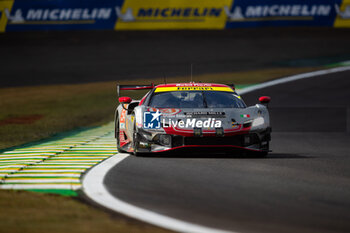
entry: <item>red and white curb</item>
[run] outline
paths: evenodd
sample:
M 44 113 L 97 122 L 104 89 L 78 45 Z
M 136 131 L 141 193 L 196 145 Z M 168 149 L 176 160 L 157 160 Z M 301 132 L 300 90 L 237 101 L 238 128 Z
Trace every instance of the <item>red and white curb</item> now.
M 86 170 L 115 154 L 116 150 L 115 140 L 113 136 L 113 122 L 112 123 L 96 128 L 79 132 L 73 135 L 57 140 L 53 140 L 32 146 L 17 149 L 0 153 L 0 189 L 31 189 L 50 190 L 54 189 L 75 190 L 82 188 L 80 177 Z

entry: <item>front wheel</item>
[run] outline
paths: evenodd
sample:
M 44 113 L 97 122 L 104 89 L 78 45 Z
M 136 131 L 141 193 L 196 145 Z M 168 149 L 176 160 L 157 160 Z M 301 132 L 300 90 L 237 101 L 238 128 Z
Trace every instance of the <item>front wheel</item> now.
M 267 157 L 269 150 L 269 142 L 267 142 L 267 143 L 262 149 L 264 150 L 259 152 L 254 152 L 254 155 L 259 158 L 263 158 Z
M 144 156 L 144 153 L 142 153 L 138 152 L 139 143 L 138 136 L 138 132 L 137 134 L 136 129 L 133 130 L 135 130 L 133 134 L 133 155 L 140 157 L 138 156 Z
M 139 144 L 139 136 L 137 132 L 136 124 L 134 124 L 133 137 L 133 143 L 132 141 L 133 149 L 133 154 L 138 157 L 145 156 L 148 154 L 146 153 L 138 152 Z
M 264 158 L 267 157 L 268 153 L 268 151 L 264 151 L 260 152 L 257 152 L 256 156 L 260 158 Z

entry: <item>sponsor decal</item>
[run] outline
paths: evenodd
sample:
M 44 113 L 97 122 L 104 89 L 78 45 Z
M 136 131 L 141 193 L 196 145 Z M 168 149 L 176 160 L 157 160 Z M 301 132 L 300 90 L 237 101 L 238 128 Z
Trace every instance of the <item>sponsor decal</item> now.
M 164 18 L 175 17 L 189 17 L 187 18 L 196 17 L 216 17 L 220 16 L 222 9 L 220 8 L 198 8 L 200 7 L 194 8 L 171 8 L 167 7 L 161 8 L 152 8 L 150 4 L 150 6 L 146 8 L 139 8 L 137 12 L 134 17 L 134 12 L 132 8 L 127 8 L 124 14 L 119 7 L 116 7 L 117 16 L 119 17 L 122 22 L 128 22 L 137 21 L 136 17 L 141 18 L 154 18 L 160 16 Z
M 231 92 L 235 92 L 229 87 L 214 87 L 196 86 L 187 86 L 189 87 L 182 86 L 178 87 L 174 86 L 175 87 L 159 87 L 154 91 L 157 92 L 162 92 L 179 91 L 220 91 Z
M 192 86 L 190 87 L 194 86 L 198 86 L 203 87 L 207 86 L 211 87 L 213 85 L 209 83 L 178 83 L 180 84 L 176 84 L 176 86 Z
M 120 121 L 120 129 L 125 129 L 126 127 L 125 123 L 126 121 L 126 111 L 124 108 L 121 110 Z
M 236 122 L 235 119 L 232 119 L 232 120 L 231 124 L 233 129 L 239 128 L 240 124 L 239 126 L 239 123 Z
M 176 115 L 181 112 L 181 109 L 171 108 L 162 108 L 158 109 L 151 107 L 146 110 L 148 111 L 156 112 L 158 110 L 164 115 Z
M 208 117 L 223 118 L 225 117 L 225 112 L 220 112 L 210 111 L 208 112 L 188 112 L 184 113 L 186 117 L 195 118 L 204 118 Z
M 241 114 L 240 116 L 243 118 L 249 118 L 251 116 L 248 114 Z
M 112 1 L 108 0 L 94 1 L 89 1 L 83 2 L 79 0 L 38 0 L 34 1 L 20 0 L 14 0 L 11 7 L 8 6 L 1 10 L 3 4 L 2 0 L 0 2 L 0 11 L 5 13 L 1 14 L 1 18 L 5 17 L 7 22 L 6 31 L 34 30 L 81 29 L 113 29 L 117 18 L 115 7 L 119 7 L 123 4 L 123 0 L 118 0 Z
M 48 23 L 49 21 L 58 20 L 63 22 L 75 20 L 76 22 L 84 20 L 94 20 L 103 19 L 105 20 L 110 18 L 112 10 L 111 8 L 95 8 L 91 9 L 85 8 L 86 9 L 81 8 L 55 9 L 35 9 L 29 8 L 24 16 L 21 9 L 16 10 L 13 15 L 10 15 L 9 11 L 4 11 L 7 12 L 7 18 L 9 19 L 9 23 L 26 23 L 42 21 Z
M 212 91 L 214 90 L 213 87 L 177 87 L 177 90 L 180 91 Z
M 10 10 L 11 11 L 14 1 L 15 0 L 1 0 L 0 3 L 0 33 L 5 31 L 7 23 L 8 23 L 8 18 Z
M 157 129 L 161 128 L 160 118 L 161 114 L 158 109 L 156 112 L 144 112 L 143 123 L 143 127 L 146 129 Z
M 272 26 L 284 26 L 291 25 L 300 26 L 304 25 L 325 26 L 332 26 L 336 13 L 335 4 L 341 3 L 341 0 L 335 0 L 331 1 L 327 0 L 316 0 L 312 1 L 294 0 L 281 1 L 275 0 L 266 1 L 256 0 L 235 0 L 232 5 L 232 7 L 226 6 L 224 7 L 224 11 L 227 17 L 227 21 L 226 28 L 240 27 Z
M 160 110 L 163 115 L 175 115 L 181 112 L 181 109 L 169 108 L 165 108 L 167 109 L 162 109 Z
M 123 7 L 116 7 L 115 10 L 118 17 L 118 20 L 115 26 L 115 30 L 130 29 L 140 29 L 144 30 L 161 29 L 198 29 L 202 28 L 209 29 L 224 29 L 226 21 L 226 16 L 223 11 L 223 6 L 231 6 L 233 0 L 218 0 L 214 1 L 210 0 L 203 0 L 199 1 L 195 0 L 179 1 L 147 0 L 139 1 L 129 0 L 125 0 Z
M 252 19 L 259 20 L 264 17 L 270 17 L 270 20 L 281 20 L 286 19 L 284 20 L 296 19 L 300 17 L 303 17 L 303 19 L 312 19 L 313 16 L 329 16 L 333 5 L 310 5 L 312 6 L 304 5 L 281 5 L 275 4 L 277 5 L 263 5 L 247 6 L 243 12 L 242 8 L 239 6 L 235 6 L 231 12 L 227 6 L 224 7 L 226 13 L 228 17 L 229 21 L 235 21 L 239 20 L 239 21 L 247 19 L 247 20 Z M 309 18 L 304 18 L 305 17 L 311 17 Z
M 336 4 L 334 6 L 336 10 L 337 14 L 334 24 L 335 27 L 350 27 L 350 0 L 343 0 L 343 1 L 340 5 Z

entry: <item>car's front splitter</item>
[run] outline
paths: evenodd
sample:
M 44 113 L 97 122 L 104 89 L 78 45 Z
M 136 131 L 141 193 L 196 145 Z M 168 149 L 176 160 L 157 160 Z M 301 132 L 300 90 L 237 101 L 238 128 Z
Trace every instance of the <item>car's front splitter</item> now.
M 153 153 L 159 153 L 174 152 L 178 151 L 199 152 L 205 152 L 209 153 L 222 152 L 241 152 L 245 151 L 252 152 L 263 152 L 264 150 L 257 149 L 251 148 L 243 147 L 232 145 L 182 145 L 184 146 L 180 146 L 164 149 L 150 151 Z

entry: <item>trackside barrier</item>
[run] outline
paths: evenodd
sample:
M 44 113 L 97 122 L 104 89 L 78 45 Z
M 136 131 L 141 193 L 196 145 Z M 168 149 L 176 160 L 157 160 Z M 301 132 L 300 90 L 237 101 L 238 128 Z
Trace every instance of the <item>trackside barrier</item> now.
M 140 1 L 130 0 L 0 0 L 0 32 L 11 31 L 53 30 L 144 30 L 179 29 L 225 29 L 243 27 L 282 26 L 303 26 L 350 27 L 350 0 L 220 0 L 144 0 Z

